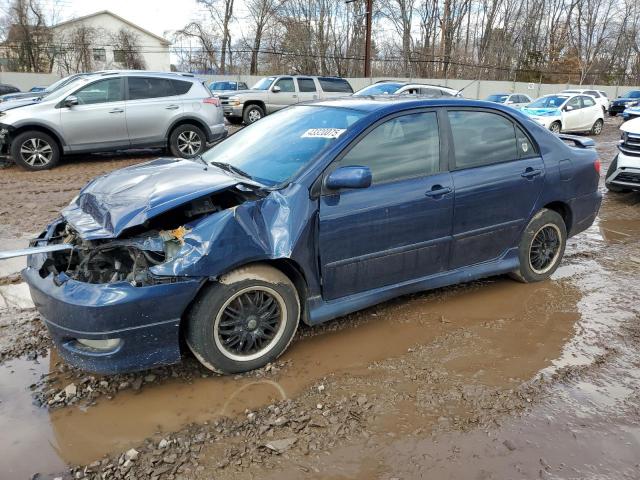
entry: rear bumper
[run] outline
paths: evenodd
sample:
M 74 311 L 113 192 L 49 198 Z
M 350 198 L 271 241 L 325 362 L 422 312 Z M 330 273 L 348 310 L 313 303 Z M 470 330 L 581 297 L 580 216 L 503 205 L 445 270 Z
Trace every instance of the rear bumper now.
M 222 140 L 226 137 L 228 133 L 224 123 L 211 126 L 209 126 L 209 129 L 207 141 L 209 143 L 217 142 Z
M 178 362 L 181 358 L 179 330 L 182 315 L 198 291 L 201 284 L 201 280 L 190 280 L 151 286 L 135 287 L 125 282 L 109 284 L 88 284 L 68 279 L 60 285 L 56 284 L 53 273 L 43 279 L 35 268 L 27 267 L 22 274 L 30 289 L 32 298 L 46 325 L 61 357 L 69 363 L 84 370 L 107 374 L 135 371 Z M 117 345 L 109 349 L 95 349 L 82 345 L 76 339 L 99 340 L 119 340 Z

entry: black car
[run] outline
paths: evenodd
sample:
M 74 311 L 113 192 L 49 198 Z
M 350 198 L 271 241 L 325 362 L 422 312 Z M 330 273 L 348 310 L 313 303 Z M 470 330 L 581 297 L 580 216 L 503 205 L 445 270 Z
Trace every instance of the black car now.
M 636 106 L 640 104 L 640 90 L 630 90 L 626 94 L 619 96 L 616 100 L 611 101 L 608 112 L 610 116 L 615 116 L 621 113 L 628 107 L 632 107 Z
M 0 95 L 1 95 L 20 92 L 20 91 L 21 90 L 14 86 L 6 84 L 0 84 Z

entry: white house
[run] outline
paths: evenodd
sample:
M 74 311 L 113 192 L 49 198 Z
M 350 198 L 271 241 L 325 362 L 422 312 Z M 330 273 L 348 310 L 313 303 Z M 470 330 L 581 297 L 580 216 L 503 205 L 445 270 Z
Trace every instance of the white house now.
M 170 63 L 169 42 L 163 37 L 156 35 L 107 10 L 98 12 L 59 23 L 52 27 L 55 43 L 60 52 L 57 56 L 55 71 L 62 74 L 72 73 L 81 71 L 129 68 L 142 68 L 154 71 L 170 71 Z M 143 62 L 143 67 L 130 67 L 132 51 Z

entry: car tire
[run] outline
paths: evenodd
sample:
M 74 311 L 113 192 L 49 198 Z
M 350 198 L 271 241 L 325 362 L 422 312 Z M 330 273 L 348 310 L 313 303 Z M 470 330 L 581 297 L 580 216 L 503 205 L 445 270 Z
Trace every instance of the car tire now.
M 242 124 L 243 120 L 243 118 L 241 117 L 225 117 L 228 122 L 233 125 L 238 125 Z
M 617 193 L 622 193 L 630 191 L 630 190 L 620 186 L 612 184 L 606 181 L 606 179 L 610 177 L 615 171 L 617 168 L 618 156 L 616 155 L 611 163 L 608 168 L 605 176 L 605 186 L 610 192 Z
M 169 139 L 169 148 L 173 156 L 184 158 L 192 158 L 197 156 L 206 150 L 206 136 L 203 130 L 198 126 L 191 124 L 184 124 L 175 128 L 171 133 Z
M 555 121 L 557 122 L 553 122 L 549 127 L 549 129 L 552 133 L 556 134 L 559 134 L 561 131 L 561 124 L 559 121 Z
M 222 276 L 218 282 L 206 285 L 188 314 L 184 339 L 194 355 L 206 367 L 221 374 L 235 374 L 259 368 L 275 360 L 285 351 L 293 338 L 298 326 L 300 314 L 300 302 L 296 288 L 289 278 L 280 271 L 266 264 L 255 264 L 232 271 Z M 246 340 L 251 340 L 250 346 Z
M 565 250 L 567 235 L 566 226 L 564 220 L 557 212 L 545 208 L 539 211 L 529 222 L 522 235 L 518 248 L 519 261 L 520 265 L 518 270 L 511 273 L 512 278 L 524 283 L 536 282 L 548 279 L 555 272 L 561 261 Z
M 258 121 L 264 117 L 265 115 L 263 108 L 258 105 L 249 105 L 244 109 L 243 116 L 243 120 L 245 124 L 249 125 Z
M 600 135 L 602 132 L 603 127 L 604 123 L 602 119 L 597 119 L 593 125 L 590 131 L 590 134 L 595 135 Z
M 27 170 L 36 171 L 50 169 L 56 166 L 60 160 L 60 149 L 57 142 L 52 136 L 40 131 L 33 130 L 24 132 L 17 135 L 11 142 L 11 156 L 15 163 Z
M 617 114 L 614 112 L 609 111 L 609 113 L 608 113 L 610 117 L 615 117 Z

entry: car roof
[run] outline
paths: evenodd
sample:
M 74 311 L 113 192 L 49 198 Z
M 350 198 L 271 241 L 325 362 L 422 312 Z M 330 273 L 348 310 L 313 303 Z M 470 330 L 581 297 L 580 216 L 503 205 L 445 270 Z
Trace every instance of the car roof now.
M 350 96 L 309 102 L 305 102 L 298 105 L 324 106 L 327 107 L 351 109 L 369 113 L 385 110 L 389 112 L 406 110 L 415 108 L 426 107 L 461 106 L 470 107 L 482 107 L 494 109 L 512 113 L 512 109 L 495 103 L 478 100 L 472 100 L 460 98 L 445 97 L 437 98 L 401 95 L 377 95 L 375 96 Z

